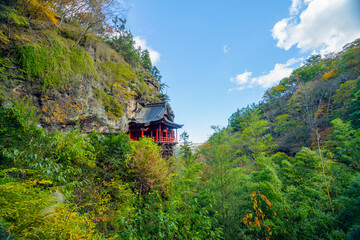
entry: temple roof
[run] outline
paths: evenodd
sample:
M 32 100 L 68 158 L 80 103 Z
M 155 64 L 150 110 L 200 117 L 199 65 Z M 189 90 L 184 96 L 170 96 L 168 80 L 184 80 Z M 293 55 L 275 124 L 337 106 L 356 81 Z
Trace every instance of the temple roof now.
M 167 102 L 158 102 L 154 103 L 151 103 L 146 105 L 135 118 L 132 118 L 130 122 L 133 122 L 139 124 L 149 124 L 152 122 L 162 121 L 167 124 L 172 125 L 177 128 L 181 128 L 183 125 L 173 122 L 175 116 L 170 106 Z

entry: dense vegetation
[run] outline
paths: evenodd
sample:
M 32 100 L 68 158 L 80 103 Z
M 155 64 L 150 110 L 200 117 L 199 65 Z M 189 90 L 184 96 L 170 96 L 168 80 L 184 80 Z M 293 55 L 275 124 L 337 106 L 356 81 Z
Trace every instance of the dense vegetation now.
M 158 100 L 166 96 L 155 96 L 143 81 L 144 75 L 151 75 L 158 80 L 162 79 L 159 71 L 152 65 L 147 52 L 135 49 L 131 32 L 125 29 L 125 20 L 114 16 L 115 37 L 106 33 L 109 1 L 84 1 L 84 8 L 78 9 L 77 0 L 59 1 L 1 1 L 0 30 L 0 163 L 0 239 L 300 239 L 360 239 L 360 225 L 360 40 L 347 44 L 342 52 L 324 57 L 312 56 L 299 68 L 277 85 L 267 90 L 261 103 L 236 111 L 230 118 L 226 128 L 213 127 L 215 132 L 203 146 L 194 150 L 185 133 L 181 136 L 184 142 L 178 155 L 166 160 L 161 157 L 161 149 L 149 139 L 144 138 L 139 141 L 131 141 L 125 133 L 118 132 L 105 135 L 96 131 L 86 134 L 75 128 L 65 133 L 60 131 L 50 133 L 38 126 L 39 116 L 29 99 L 9 100 L 8 92 L 19 84 L 25 82 L 40 83 L 45 98 L 47 89 L 68 87 L 73 81 L 83 82 L 92 79 L 113 79 L 95 84 L 94 93 L 107 107 L 107 113 L 115 118 L 122 115 L 121 99 L 132 93 L 149 101 Z M 88 55 L 92 46 L 97 46 L 93 56 Z
M 144 138 L 139 141 L 130 141 L 129 136 L 121 132 L 105 136 L 96 132 L 86 135 L 74 129 L 66 134 L 59 131 L 52 134 L 46 134 L 44 130 L 36 126 L 37 119 L 34 115 L 34 109 L 24 101 L 14 103 L 14 108 L 0 108 L 0 158 L 1 162 L 0 181 L 0 193 L 1 239 L 11 237 L 18 239 L 168 239 L 184 238 L 201 239 L 207 238 L 214 239 L 220 236 L 220 229 L 213 227 L 213 221 L 208 215 L 207 208 L 200 205 L 193 197 L 195 190 L 191 187 L 199 181 L 202 164 L 193 162 L 185 170 L 181 161 L 174 164 L 163 159 L 159 147 L 149 139 Z
M 261 103 L 237 111 L 230 117 L 228 127 L 221 129 L 215 127 L 215 133 L 201 149 L 202 159 L 207 165 L 204 184 L 209 194 L 201 200 L 205 202 L 213 202 L 215 217 L 225 239 L 360 239 L 360 176 L 359 172 L 360 130 L 359 120 L 360 92 L 360 39 L 344 47 L 342 52 L 324 57 L 312 55 L 303 66 L 293 71 L 290 77 L 284 79 L 266 92 Z

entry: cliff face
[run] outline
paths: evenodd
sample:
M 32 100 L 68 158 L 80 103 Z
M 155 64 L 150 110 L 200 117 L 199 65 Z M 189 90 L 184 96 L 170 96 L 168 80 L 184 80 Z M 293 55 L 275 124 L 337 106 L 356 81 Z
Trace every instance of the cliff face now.
M 160 84 L 145 70 L 140 66 L 131 66 L 124 61 L 123 57 L 94 35 L 87 36 L 81 44 L 77 45 L 71 35 L 71 30 L 46 29 L 46 26 L 38 29 L 17 28 L 17 32 L 10 34 L 4 34 L 5 30 L 0 28 L 0 41 L 9 43 L 1 45 L 0 58 L 0 103 L 6 105 L 11 105 L 12 100 L 16 99 L 29 98 L 41 116 L 40 125 L 52 131 L 58 129 L 65 130 L 78 125 L 83 131 L 88 132 L 94 129 L 101 132 L 117 131 L 119 130 L 126 131 L 128 127 L 128 119 L 134 117 L 146 103 L 159 101 L 158 95 L 160 90 Z

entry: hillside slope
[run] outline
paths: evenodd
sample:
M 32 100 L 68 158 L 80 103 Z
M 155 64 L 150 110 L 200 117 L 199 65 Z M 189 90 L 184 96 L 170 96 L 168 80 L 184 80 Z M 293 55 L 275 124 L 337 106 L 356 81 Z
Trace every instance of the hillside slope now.
M 360 39 L 344 46 L 343 51 L 326 56 L 312 56 L 299 68 L 294 70 L 288 78 L 284 78 L 280 83 L 266 91 L 263 99 L 260 103 L 238 110 L 230 117 L 228 126 L 224 128 L 215 128 L 215 132 L 201 149 L 201 160 L 207 164 L 204 175 L 203 191 L 209 193 L 201 201 L 206 202 L 214 201 L 214 211 L 219 213 L 216 219 L 223 232 L 223 239 L 355 239 L 360 238 L 360 199 L 358 194 L 360 185 L 360 68 Z
M 141 110 L 142 106 L 148 102 L 159 101 L 160 84 L 149 72 L 139 65 L 133 66 L 126 62 L 123 57 L 106 43 L 94 34 L 90 33 L 84 36 L 78 45 L 76 41 L 80 33 L 75 24 L 65 24 L 60 28 L 56 28 L 52 23 L 42 20 L 31 20 L 31 27 L 26 18 L 13 12 L 11 8 L 3 9 L 0 27 L 0 100 L 2 104 L 11 105 L 11 99 L 29 98 L 41 116 L 40 125 L 51 130 L 60 129 L 67 130 L 71 127 L 77 125 L 85 132 L 95 129 L 101 132 L 107 132 L 111 130 L 127 130 L 128 119 Z
M 271 123 L 271 127 L 268 132 L 275 138 L 278 145 L 277 151 L 284 152 L 288 154 L 293 155 L 299 151 L 303 147 L 317 148 L 316 131 L 321 135 L 320 142 L 322 146 L 329 139 L 333 129 L 331 121 L 337 118 L 340 118 L 345 121 L 351 121 L 354 128 L 360 128 L 359 116 L 360 65 L 360 39 L 348 44 L 347 44 L 341 52 L 323 57 L 319 55 L 315 55 L 306 60 L 303 66 L 295 70 L 289 77 L 285 78 L 277 85 L 267 90 L 261 102 L 256 106 L 245 108 L 234 113 L 229 120 L 229 126 L 234 132 L 241 131 L 245 122 L 248 121 L 251 112 L 256 108 L 261 109 L 262 117 Z

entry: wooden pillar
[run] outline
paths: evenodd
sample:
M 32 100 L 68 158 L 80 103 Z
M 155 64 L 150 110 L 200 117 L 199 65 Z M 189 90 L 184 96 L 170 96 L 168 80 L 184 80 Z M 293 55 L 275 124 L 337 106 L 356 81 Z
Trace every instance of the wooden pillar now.
M 152 129 L 150 129 L 151 133 L 151 138 L 153 138 L 153 133 Z
M 141 133 L 141 137 L 145 136 L 144 135 L 144 131 L 142 129 Z
M 158 134 L 159 136 L 158 132 L 158 128 L 156 128 L 156 141 L 158 141 Z
M 168 129 L 166 127 L 165 132 L 165 141 L 168 141 Z
M 159 140 L 161 143 L 162 139 L 162 136 L 161 123 L 159 126 Z
M 129 131 L 129 136 L 131 140 L 131 131 Z

